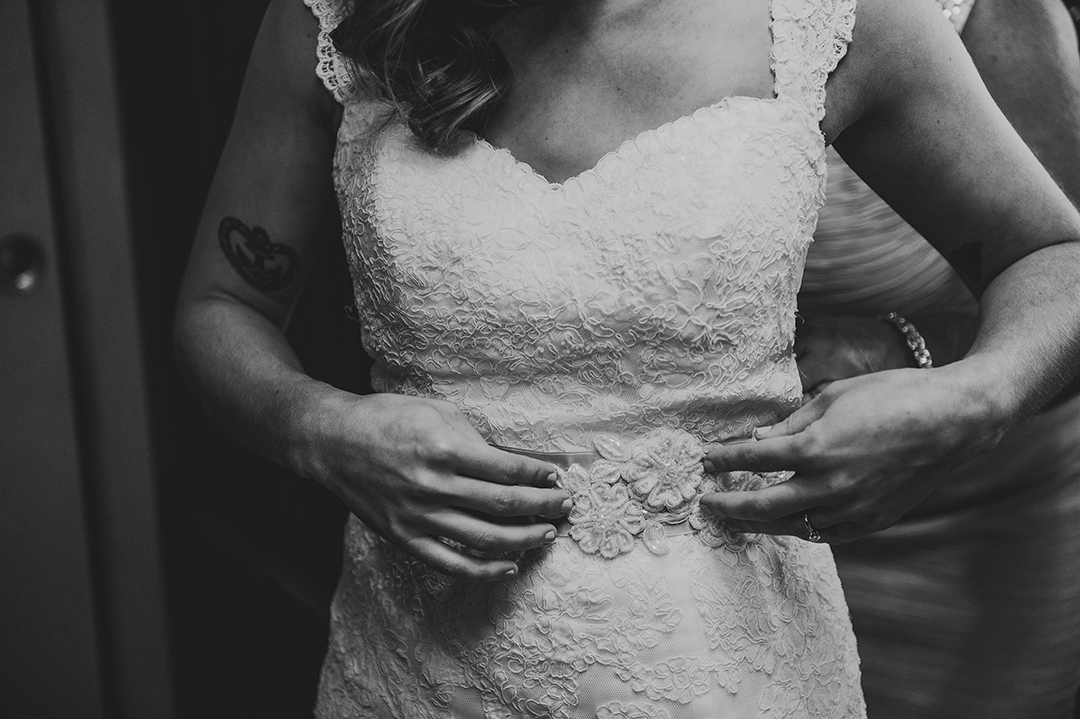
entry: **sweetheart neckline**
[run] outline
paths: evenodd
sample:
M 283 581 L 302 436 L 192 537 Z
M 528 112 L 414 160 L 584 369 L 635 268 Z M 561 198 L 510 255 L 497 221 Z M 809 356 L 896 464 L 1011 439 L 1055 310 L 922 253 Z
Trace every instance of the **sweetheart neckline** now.
M 729 95 L 714 103 L 699 108 L 689 113 L 655 127 L 646 129 L 623 141 L 614 149 L 606 152 L 592 165 L 578 173 L 568 177 L 561 181 L 552 181 L 525 161 L 518 159 L 509 148 L 494 145 L 473 131 L 466 132 L 472 142 L 472 148 L 478 148 L 493 156 L 501 156 L 517 169 L 554 192 L 565 191 L 568 186 L 582 184 L 585 180 L 598 174 L 602 167 L 613 160 L 622 158 L 631 147 L 635 147 L 646 140 L 658 136 L 675 127 L 691 123 L 719 110 L 728 109 L 732 104 L 745 102 L 757 104 L 774 105 L 785 103 L 785 99 L 777 96 L 766 98 L 738 95 Z

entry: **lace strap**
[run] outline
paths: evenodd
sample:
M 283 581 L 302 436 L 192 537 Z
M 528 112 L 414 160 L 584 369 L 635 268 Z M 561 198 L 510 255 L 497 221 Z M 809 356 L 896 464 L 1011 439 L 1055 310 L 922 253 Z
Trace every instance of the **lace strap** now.
M 825 116 L 825 84 L 829 75 L 846 53 L 854 29 L 856 0 L 772 0 L 772 17 L 773 45 L 771 57 L 777 97 L 793 100 L 811 111 L 819 121 Z
M 316 74 L 339 103 L 346 105 L 358 98 L 357 87 L 346 60 L 335 48 L 329 34 L 348 14 L 348 0 L 303 0 L 319 21 L 320 27 L 318 38 Z

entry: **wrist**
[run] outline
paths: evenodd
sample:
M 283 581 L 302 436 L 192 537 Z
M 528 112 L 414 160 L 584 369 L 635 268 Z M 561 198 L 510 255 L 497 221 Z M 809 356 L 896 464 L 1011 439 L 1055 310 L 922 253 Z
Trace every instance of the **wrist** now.
M 944 367 L 931 370 L 933 374 L 946 378 L 963 398 L 963 406 L 968 408 L 967 416 L 981 427 L 986 436 L 994 442 L 1022 417 L 1023 404 L 1018 398 L 1019 393 L 1013 390 L 1011 383 L 1003 376 L 1000 367 L 979 357 L 969 357 Z
M 329 481 L 333 474 L 329 459 L 333 454 L 332 448 L 343 434 L 349 412 L 354 408 L 356 396 L 310 378 L 306 378 L 295 391 L 295 397 L 287 416 L 282 438 L 285 463 L 296 475 L 315 480 L 329 488 Z

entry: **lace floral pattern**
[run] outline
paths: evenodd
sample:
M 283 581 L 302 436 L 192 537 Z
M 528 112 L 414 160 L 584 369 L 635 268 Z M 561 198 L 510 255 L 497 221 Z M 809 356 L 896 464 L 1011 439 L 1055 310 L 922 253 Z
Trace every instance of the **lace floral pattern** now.
M 795 296 L 825 180 L 824 142 L 819 128 L 826 76 L 842 55 L 854 18 L 854 0 L 773 0 L 775 99 L 731 98 L 637 136 L 576 177 L 552 184 L 507 152 L 477 140 L 451 156 L 423 150 L 398 121 L 376 122 L 379 106 L 351 96 L 325 33 L 341 16 L 342 0 L 308 0 L 321 19 L 319 74 L 345 105 L 334 166 L 342 224 L 376 390 L 442 398 L 456 403 L 492 443 L 544 451 L 598 450 L 602 460 L 564 472 L 560 480 L 576 495 L 568 531 L 547 548 L 520 557 L 520 573 L 509 581 L 481 585 L 437 575 L 378 538 L 353 517 L 347 528 L 344 569 L 332 609 L 331 639 L 319 692 L 318 716 L 437 719 L 683 719 L 689 716 L 864 717 L 853 634 L 828 547 L 790 539 L 734 534 L 700 510 L 700 495 L 783 480 L 785 475 L 703 474 L 700 442 L 740 436 L 795 409 L 802 395 L 792 351 Z
M 760 537 L 729 532 L 724 525 L 701 510 L 699 498 L 709 492 L 757 489 L 788 478 L 788 473 L 755 474 L 748 472 L 735 472 L 706 476 L 703 469 L 704 448 L 701 442 L 686 432 L 660 429 L 653 431 L 627 445 L 616 438 L 602 435 L 593 439 L 601 459 L 586 467 L 576 463 L 559 472 L 559 485 L 571 492 L 573 507 L 568 519 L 570 525 L 569 536 L 576 541 L 583 552 L 611 559 L 631 551 L 639 538 L 650 552 L 661 556 L 671 551 L 667 538 L 669 531 L 683 525 L 709 547 L 729 546 L 737 549 Z

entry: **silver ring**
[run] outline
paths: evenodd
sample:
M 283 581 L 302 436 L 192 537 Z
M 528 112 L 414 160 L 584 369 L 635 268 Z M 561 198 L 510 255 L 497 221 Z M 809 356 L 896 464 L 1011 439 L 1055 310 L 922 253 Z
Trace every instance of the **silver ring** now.
M 803 518 L 805 527 L 806 527 L 808 534 L 808 540 L 812 542 L 822 542 L 822 535 L 813 527 L 809 519 L 808 514 L 804 514 Z

